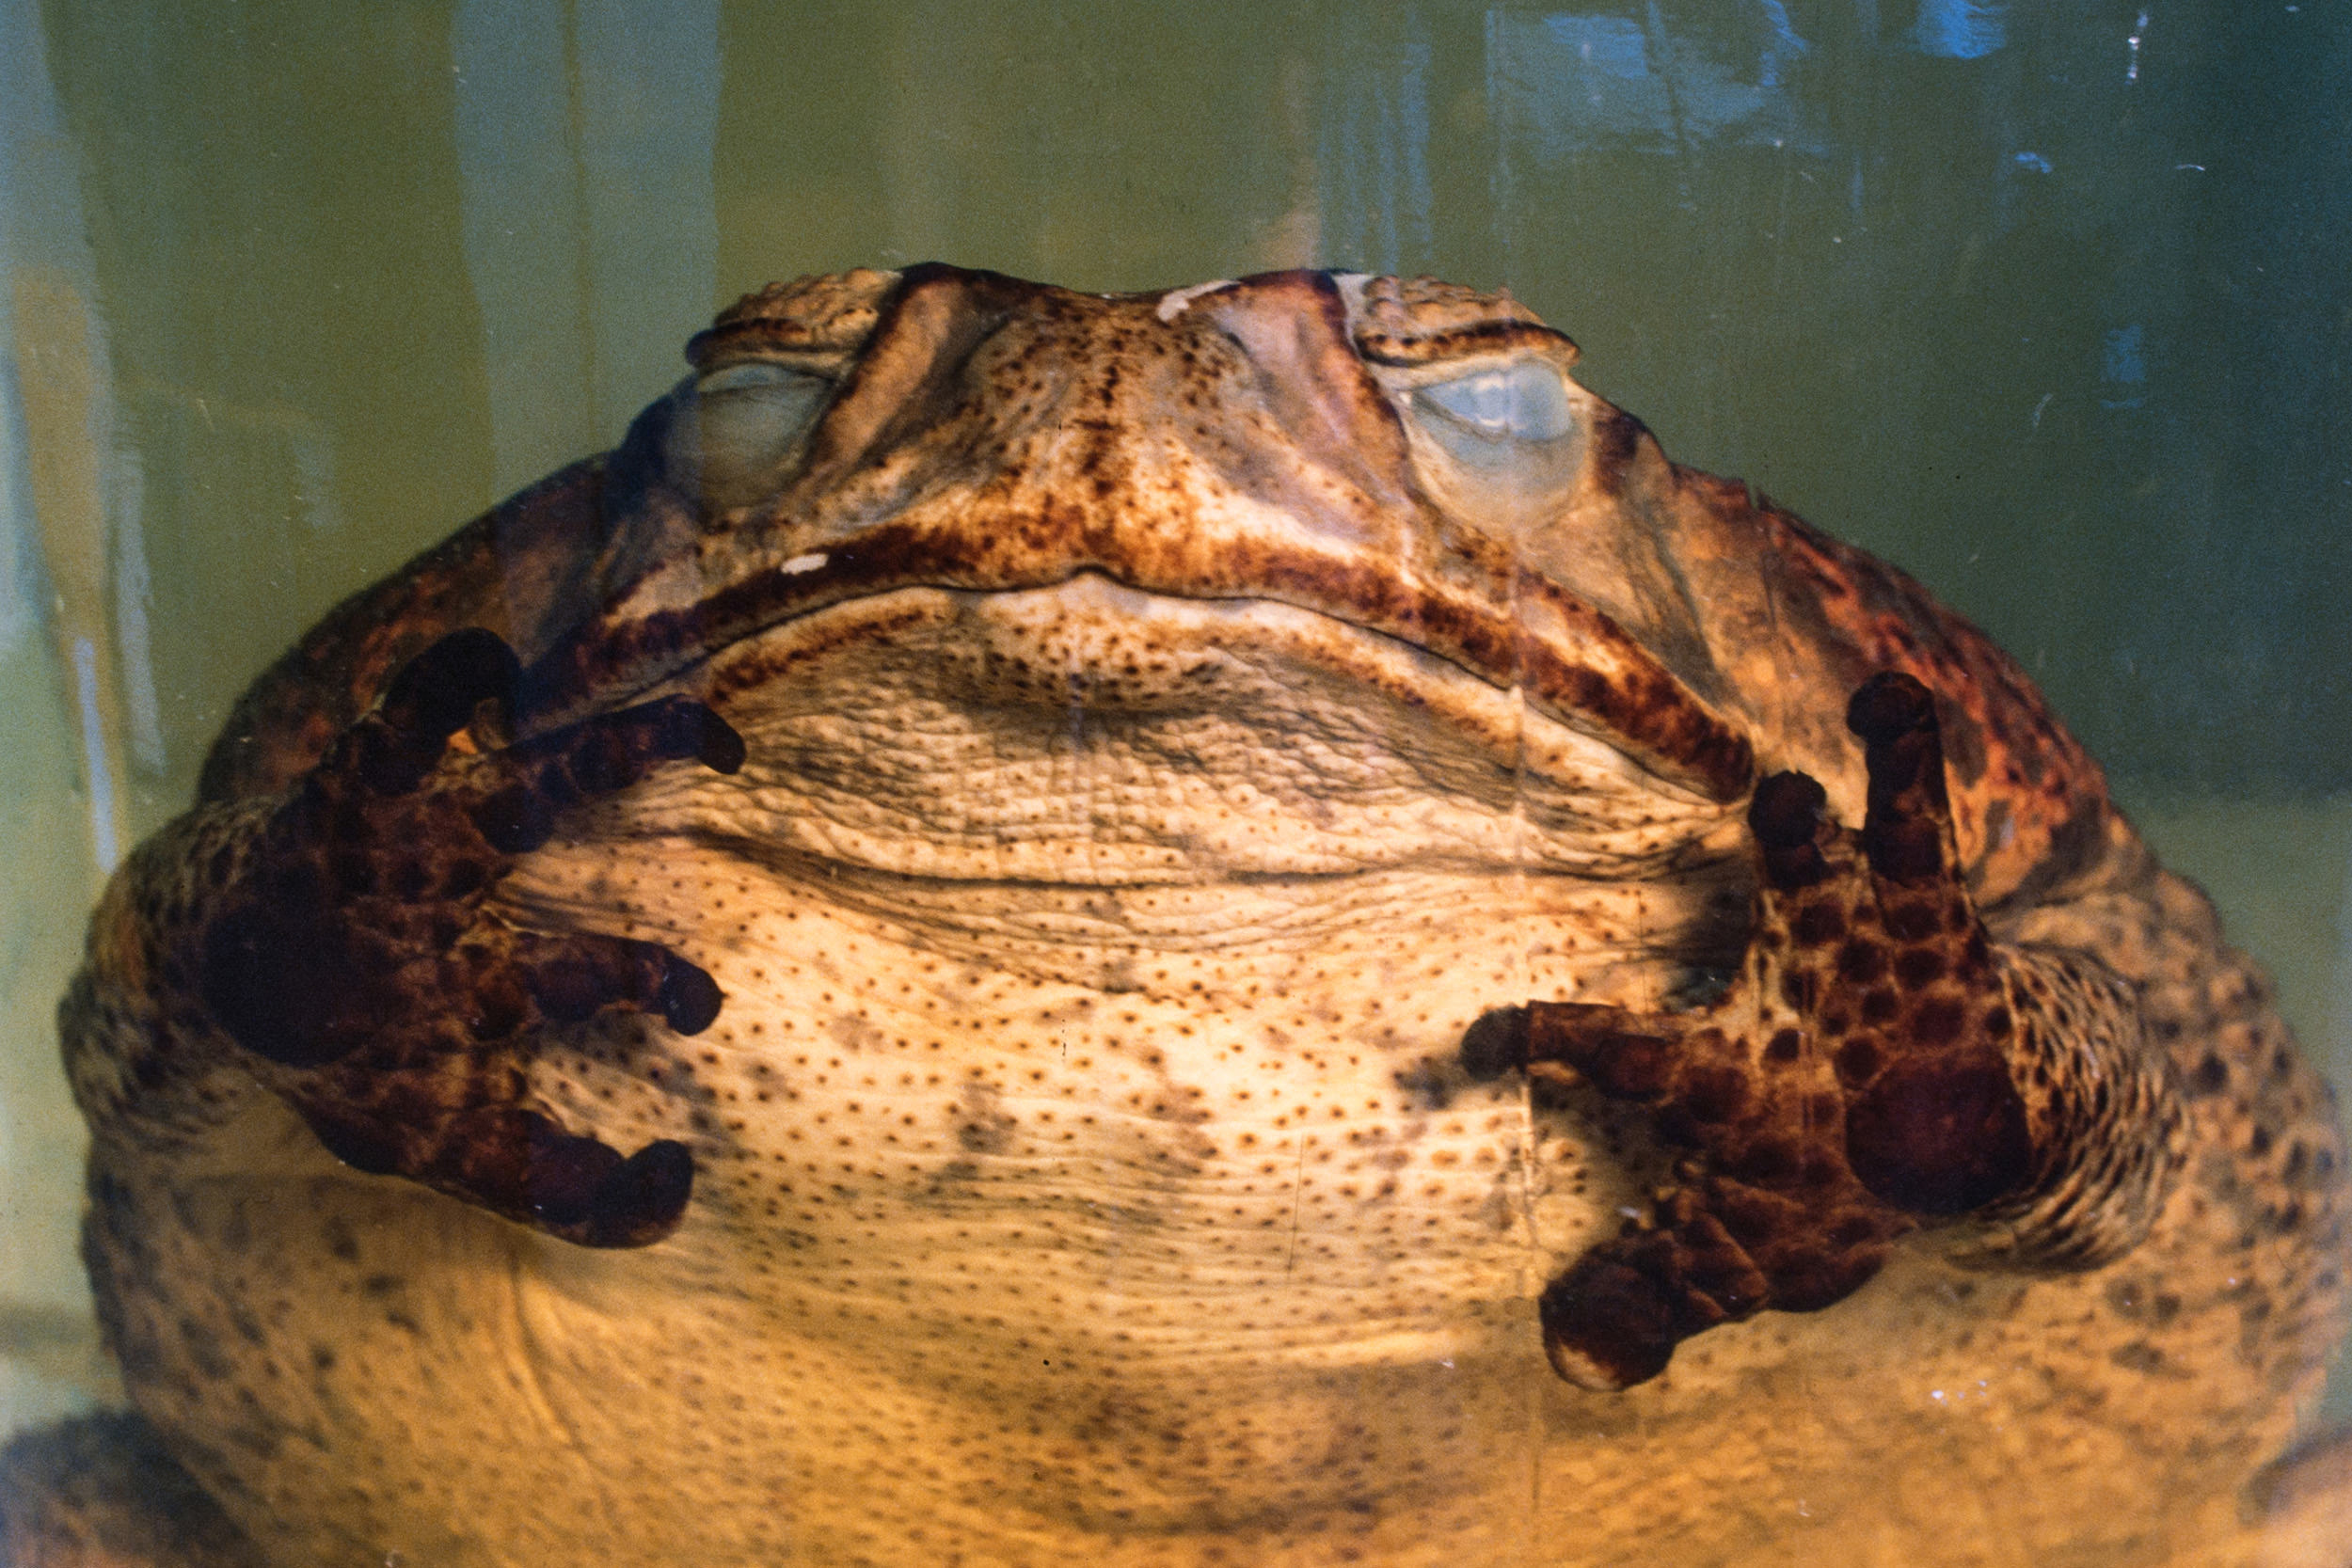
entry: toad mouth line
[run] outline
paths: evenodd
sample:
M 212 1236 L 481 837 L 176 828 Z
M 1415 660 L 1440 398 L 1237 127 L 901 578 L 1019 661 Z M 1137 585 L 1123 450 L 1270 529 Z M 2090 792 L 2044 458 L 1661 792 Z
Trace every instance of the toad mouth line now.
M 953 533 L 903 524 L 886 525 L 762 568 L 685 608 L 660 608 L 557 645 L 531 672 L 532 707 L 542 722 L 561 721 L 660 682 L 720 648 L 832 607 L 903 589 L 1000 593 L 1056 587 L 1092 573 L 1131 591 L 1192 601 L 1269 600 L 1395 639 L 1504 690 L 1518 686 L 1539 711 L 1611 745 L 1660 778 L 1720 804 L 1739 800 L 1753 783 L 1756 757 L 1747 736 L 1708 707 L 1610 618 L 1532 575 L 1511 584 L 1518 600 L 1504 609 L 1460 589 L 1417 580 L 1406 571 L 1258 538 L 1151 561 L 1129 551 L 1063 547 L 1049 553 L 1021 537 L 1084 540 L 1087 533 L 1048 516 L 1027 526 L 977 527 L 967 517 Z

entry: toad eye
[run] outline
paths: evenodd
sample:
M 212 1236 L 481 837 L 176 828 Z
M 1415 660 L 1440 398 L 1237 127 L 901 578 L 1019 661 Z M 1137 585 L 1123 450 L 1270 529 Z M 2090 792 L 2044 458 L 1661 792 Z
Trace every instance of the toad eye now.
M 1411 395 L 1419 408 L 1439 416 L 1429 423 L 1442 440 L 1452 433 L 1490 441 L 1549 441 L 1568 434 L 1573 427 L 1573 412 L 1563 378 L 1550 365 L 1524 362 L 1418 388 Z
M 753 500 L 772 483 L 820 410 L 833 387 L 827 379 L 771 363 L 749 362 L 723 367 L 699 379 L 685 395 L 670 440 L 670 473 L 711 508 L 723 509 Z

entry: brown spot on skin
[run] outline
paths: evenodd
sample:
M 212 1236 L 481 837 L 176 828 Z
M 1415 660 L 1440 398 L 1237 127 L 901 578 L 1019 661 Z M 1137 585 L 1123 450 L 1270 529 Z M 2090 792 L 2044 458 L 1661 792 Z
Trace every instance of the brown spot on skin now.
M 1819 948 L 1838 942 L 1846 935 L 1845 914 L 1842 909 L 1832 903 L 1822 902 L 1804 907 L 1791 925 L 1791 936 L 1801 946 Z
M 998 1091 L 987 1085 L 972 1082 L 964 1086 L 960 1103 L 952 1112 L 960 1146 L 974 1154 L 1001 1154 L 1010 1148 L 1016 1121 L 1002 1110 Z
M 1675 1103 L 1701 1123 L 1722 1123 L 1730 1121 L 1743 1109 L 1750 1098 L 1746 1077 L 1737 1068 L 1727 1065 L 1696 1067 L 1684 1075 Z
M 1768 1188 L 1780 1188 L 1794 1184 L 1805 1168 L 1804 1147 L 1787 1138 L 1767 1136 L 1743 1148 L 1726 1155 L 1722 1164 L 1724 1174 L 1742 1182 Z M 1723 1216 L 1725 1225 L 1744 1244 L 1770 1238 L 1780 1227 L 1783 1216 L 1776 1213 L 1771 1227 L 1744 1226 L 1727 1210 Z
M 1921 942 L 1936 939 L 1941 927 L 1940 917 L 1934 906 L 1926 900 L 1896 898 L 1886 901 L 1881 908 L 1881 923 L 1887 935 L 1902 942 Z
M 1929 614 L 1930 597 L 1916 584 L 1776 508 L 1759 508 L 1769 538 L 1764 558 L 1788 573 L 1776 601 L 1801 600 L 1820 620 L 1820 636 L 1862 651 L 1866 668 L 1901 669 L 1933 689 L 1947 734 L 1963 848 L 1981 878 L 1980 892 L 1987 900 L 2011 897 L 2067 878 L 2100 850 L 2108 811 L 2098 768 L 2050 715 L 2039 693 L 2010 660 L 1971 627 Z M 1936 640 L 1927 647 L 1887 636 L 1889 626 L 1915 628 L 1933 625 Z
M 1866 985 L 1875 980 L 1885 971 L 1885 951 L 1876 943 L 1861 938 L 1850 940 L 1840 950 L 1837 958 L 1837 974 L 1842 980 L 1857 985 Z
M 1623 495 L 1627 489 L 1629 472 L 1633 468 L 1649 433 L 1639 419 L 1624 411 L 1612 408 L 1597 420 L 1592 432 L 1591 470 L 1595 487 L 1607 495 Z
M 1947 955 L 1932 947 L 1915 947 L 1903 951 L 1897 957 L 1894 967 L 1897 980 L 1906 990 L 1916 990 L 1942 977 L 1947 967 Z
M 1841 1082 L 1854 1085 L 1865 1084 L 1876 1074 L 1883 1061 L 1883 1053 L 1874 1038 L 1867 1035 L 1847 1040 L 1836 1054 L 1836 1069 Z

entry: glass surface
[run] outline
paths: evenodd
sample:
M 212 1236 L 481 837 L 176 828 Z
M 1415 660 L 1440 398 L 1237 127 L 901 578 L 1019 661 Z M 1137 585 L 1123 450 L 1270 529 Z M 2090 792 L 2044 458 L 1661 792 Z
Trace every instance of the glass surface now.
M 1581 380 L 1645 421 L 1677 461 L 1744 479 L 1812 522 L 1903 566 L 2020 657 L 2171 866 L 2201 880 L 2278 979 L 2282 1010 L 2340 1082 L 2352 1059 L 2352 20 L 2339 0 L 2002 4 L 1966 0 L 1518 5 L 787 4 L 738 0 L 387 0 L 359 8 L 278 0 L 7 0 L 0 8 L 0 848 L 11 872 L 0 927 L 8 1034 L 0 1093 L 0 1425 L 23 1425 L 110 1398 L 73 1250 L 81 1133 L 56 1070 L 51 1015 L 105 869 L 187 802 L 204 749 L 246 682 L 327 608 L 517 486 L 616 439 L 717 306 L 771 278 L 936 259 L 1097 291 L 1141 290 L 1309 263 L 1506 288 L 1582 346 Z

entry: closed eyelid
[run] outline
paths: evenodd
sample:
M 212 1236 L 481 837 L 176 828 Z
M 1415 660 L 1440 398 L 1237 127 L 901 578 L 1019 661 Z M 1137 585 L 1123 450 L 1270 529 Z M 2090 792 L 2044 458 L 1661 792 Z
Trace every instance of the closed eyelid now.
M 1563 379 L 1556 370 L 1538 361 L 1482 370 L 1454 379 L 1423 385 L 1413 391 L 1415 401 L 1484 436 L 1524 440 L 1550 440 L 1565 436 L 1575 427 L 1574 409 Z

